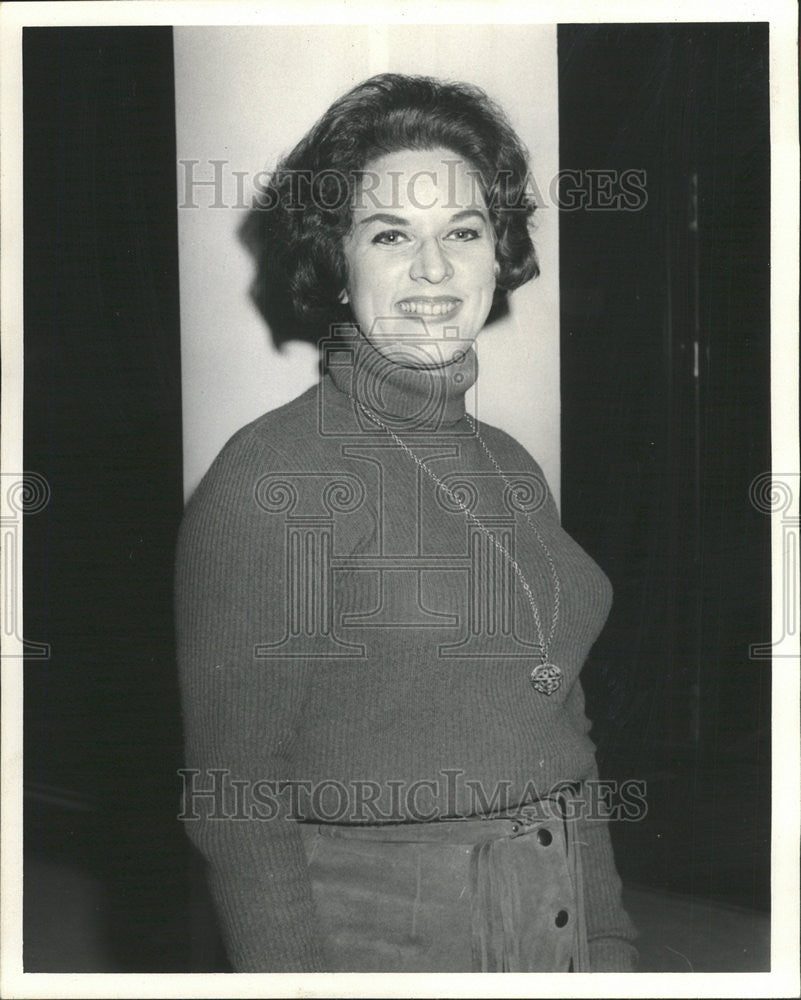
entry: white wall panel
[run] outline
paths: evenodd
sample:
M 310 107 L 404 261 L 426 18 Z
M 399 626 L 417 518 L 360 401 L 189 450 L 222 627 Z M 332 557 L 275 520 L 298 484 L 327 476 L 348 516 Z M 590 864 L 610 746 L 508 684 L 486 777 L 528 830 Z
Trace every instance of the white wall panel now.
M 279 352 L 249 295 L 255 264 L 237 236 L 259 172 L 271 169 L 339 94 L 373 73 L 387 71 L 427 74 L 479 84 L 504 107 L 532 155 L 532 174 L 546 204 L 536 215 L 535 238 L 543 274 L 511 295 L 511 314 L 484 330 L 477 344 L 481 376 L 468 405 L 484 420 L 500 426 L 519 439 L 541 464 L 557 497 L 559 489 L 559 383 L 558 218 L 547 191 L 558 170 L 557 67 L 556 27 L 535 25 L 463 25 L 360 25 L 208 27 L 176 27 L 175 51 L 185 470 L 185 488 L 188 497 L 222 445 L 242 424 L 298 395 L 317 378 L 316 351 L 308 344 L 290 343 Z M 216 178 L 221 188 L 221 198 L 213 185 L 196 183 Z

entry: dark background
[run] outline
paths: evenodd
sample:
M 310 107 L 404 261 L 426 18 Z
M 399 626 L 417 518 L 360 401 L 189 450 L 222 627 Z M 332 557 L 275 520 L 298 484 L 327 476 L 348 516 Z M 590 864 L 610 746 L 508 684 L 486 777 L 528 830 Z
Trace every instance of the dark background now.
M 748 659 L 748 644 L 770 638 L 769 520 L 748 503 L 748 483 L 769 468 L 769 125 L 767 25 L 572 25 L 559 28 L 560 160 L 563 168 L 644 169 L 648 202 L 640 212 L 561 212 L 563 523 L 608 573 L 616 590 L 614 611 L 584 673 L 602 775 L 647 780 L 648 814 L 643 822 L 613 825 L 620 872 L 629 885 L 754 914 L 769 908 L 769 665 Z M 179 333 L 172 38 L 170 28 L 34 29 L 24 32 L 25 282 L 25 468 L 48 479 L 51 503 L 25 520 L 25 638 L 51 644 L 50 658 L 29 658 L 25 667 L 25 971 L 206 971 L 226 968 L 199 864 L 177 820 L 182 749 L 171 609 L 173 546 L 182 510 Z
M 770 661 L 749 659 L 749 645 L 770 638 L 770 519 L 749 502 L 749 483 L 770 468 L 770 292 L 768 25 L 564 26 L 559 28 L 560 166 L 645 170 L 648 205 L 639 212 L 563 211 L 560 218 L 563 523 L 607 572 L 616 591 L 613 612 L 585 670 L 588 705 L 602 776 L 647 780 L 649 813 L 644 823 L 618 824 L 614 830 L 622 876 L 647 884 L 758 908 L 769 908 L 770 772 Z

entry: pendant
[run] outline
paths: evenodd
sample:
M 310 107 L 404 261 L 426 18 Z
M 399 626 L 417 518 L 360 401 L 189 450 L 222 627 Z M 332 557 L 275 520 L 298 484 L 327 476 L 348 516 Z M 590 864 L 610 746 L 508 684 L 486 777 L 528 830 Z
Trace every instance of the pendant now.
M 562 680 L 562 671 L 560 667 L 551 663 L 543 663 L 531 670 L 530 679 L 533 687 L 539 692 L 546 695 L 551 695 L 561 686 Z

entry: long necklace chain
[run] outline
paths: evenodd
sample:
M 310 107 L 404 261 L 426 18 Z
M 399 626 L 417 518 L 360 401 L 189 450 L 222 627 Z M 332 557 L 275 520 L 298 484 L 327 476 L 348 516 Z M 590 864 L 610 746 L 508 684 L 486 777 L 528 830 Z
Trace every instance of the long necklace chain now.
M 540 614 L 530 586 L 518 562 L 509 551 L 456 494 L 430 468 L 403 440 L 400 436 L 377 415 L 349 393 L 352 402 L 374 423 L 381 427 L 393 440 L 435 484 L 487 537 L 506 560 L 517 576 L 530 605 L 538 637 L 538 644 L 542 661 L 531 673 L 531 682 L 539 692 L 550 695 L 561 685 L 562 669 L 548 661 L 548 652 L 555 633 L 560 611 L 560 582 L 551 554 L 538 530 L 525 509 L 520 508 L 535 535 L 548 563 L 554 586 L 554 605 L 547 641 L 544 635 Z M 472 416 L 465 414 L 477 439 L 512 496 L 516 496 L 514 487 L 481 437 Z
M 525 509 L 521 507 L 521 511 L 532 530 L 543 552 L 548 563 L 554 587 L 554 595 L 553 608 L 548 643 L 549 648 L 554 635 L 560 612 L 560 601 L 561 591 L 560 582 L 552 556 L 538 529 Z M 480 435 L 474 418 L 469 414 L 464 414 L 475 434 L 476 438 L 512 496 L 516 495 L 516 491 L 494 456 Z M 531 602 L 530 589 L 527 583 L 521 579 Z M 543 654 L 547 659 L 547 649 L 543 649 Z M 538 613 L 535 613 L 535 620 L 538 620 Z

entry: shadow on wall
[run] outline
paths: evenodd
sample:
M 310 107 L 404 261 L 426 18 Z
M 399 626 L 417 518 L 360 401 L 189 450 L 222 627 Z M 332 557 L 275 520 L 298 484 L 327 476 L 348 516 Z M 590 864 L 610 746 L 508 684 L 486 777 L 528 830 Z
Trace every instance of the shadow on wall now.
M 280 350 L 286 342 L 295 340 L 316 345 L 327 335 L 327 330 L 323 324 L 303 323 L 296 314 L 291 297 L 287 261 L 282 259 L 277 244 L 269 208 L 264 206 L 265 197 L 263 193 L 254 198 L 253 204 L 239 230 L 240 241 L 253 257 L 255 268 L 254 277 L 249 290 L 251 298 L 267 326 L 276 349 Z M 338 322 L 346 322 L 351 316 L 344 308 Z

